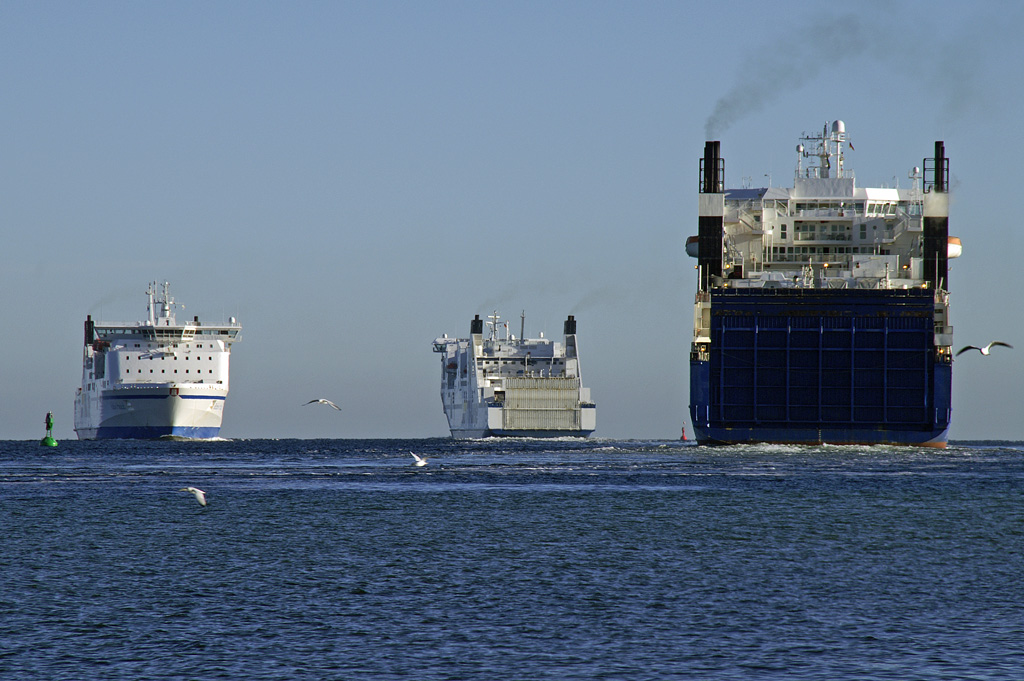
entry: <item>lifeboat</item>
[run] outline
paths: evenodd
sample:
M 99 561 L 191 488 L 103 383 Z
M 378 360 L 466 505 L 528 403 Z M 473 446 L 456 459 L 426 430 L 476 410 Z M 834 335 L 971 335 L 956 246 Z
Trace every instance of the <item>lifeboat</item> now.
M 960 257 L 962 250 L 962 246 L 961 239 L 958 237 L 948 236 L 947 254 L 947 258 L 951 259 Z
M 699 251 L 699 244 L 698 246 L 699 237 L 695 235 L 687 238 L 685 244 L 685 250 L 687 255 L 694 258 L 698 257 Z

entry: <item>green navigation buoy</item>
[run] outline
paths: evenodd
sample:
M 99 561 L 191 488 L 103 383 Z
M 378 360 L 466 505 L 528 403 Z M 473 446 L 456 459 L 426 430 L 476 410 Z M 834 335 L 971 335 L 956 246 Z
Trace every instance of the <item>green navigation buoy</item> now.
M 52 412 L 48 412 L 45 419 L 46 431 L 46 436 L 42 439 L 40 444 L 43 446 L 54 447 L 58 446 L 58 442 L 52 437 L 53 419 Z

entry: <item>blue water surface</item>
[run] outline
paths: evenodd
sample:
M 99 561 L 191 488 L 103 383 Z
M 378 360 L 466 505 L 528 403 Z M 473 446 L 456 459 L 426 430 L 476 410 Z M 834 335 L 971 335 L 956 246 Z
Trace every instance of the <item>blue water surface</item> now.
M 955 443 L 945 450 L 856 447 L 698 447 L 679 442 L 496 440 L 469 442 L 434 440 L 294 440 L 62 442 L 55 450 L 30 442 L 0 442 L 0 679 L 1020 679 L 1024 674 L 1024 444 L 996 442 Z M 188 485 L 207 491 L 207 507 L 179 489 Z M 429 457 L 427 467 L 414 467 L 410 450 Z

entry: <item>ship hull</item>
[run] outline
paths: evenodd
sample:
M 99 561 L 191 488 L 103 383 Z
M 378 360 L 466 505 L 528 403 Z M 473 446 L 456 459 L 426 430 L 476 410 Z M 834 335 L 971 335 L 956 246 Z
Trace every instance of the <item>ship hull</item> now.
M 690 366 L 691 396 L 690 415 L 697 441 L 702 444 L 873 444 L 945 447 L 951 415 L 951 363 L 934 351 L 933 293 L 929 290 L 848 290 L 725 290 L 711 294 L 711 341 L 703 352 L 693 351 Z
M 695 440 L 702 445 L 775 444 L 798 445 L 882 445 L 945 448 L 947 443 L 948 429 L 937 431 L 898 431 L 884 428 L 840 429 L 803 429 L 776 427 L 751 427 L 747 428 L 715 427 L 699 428 L 694 426 Z
M 86 428 L 76 431 L 80 440 L 125 439 L 159 439 L 163 438 L 198 439 L 212 439 L 219 436 L 220 428 L 216 427 L 148 426 L 102 426 L 94 429 Z
M 449 419 L 449 428 L 454 439 L 478 439 L 492 437 L 527 438 L 587 438 L 596 430 L 596 408 L 591 404 L 575 406 L 572 397 L 566 397 L 566 403 L 563 409 L 527 409 L 505 408 L 496 405 L 478 404 L 470 408 L 457 409 L 450 406 L 446 409 L 447 414 L 457 414 L 457 419 Z M 537 395 L 519 395 L 520 400 L 537 399 Z M 530 392 L 540 393 L 544 391 L 536 389 Z
M 481 439 L 491 437 L 520 438 L 588 438 L 594 430 L 507 430 L 473 429 L 461 430 L 451 429 L 452 439 Z
M 82 393 L 76 400 L 76 413 L 75 430 L 80 440 L 105 439 L 153 439 L 162 438 L 207 439 L 219 437 L 226 395 L 224 391 L 207 391 L 181 386 L 165 386 L 98 391 L 93 395 Z

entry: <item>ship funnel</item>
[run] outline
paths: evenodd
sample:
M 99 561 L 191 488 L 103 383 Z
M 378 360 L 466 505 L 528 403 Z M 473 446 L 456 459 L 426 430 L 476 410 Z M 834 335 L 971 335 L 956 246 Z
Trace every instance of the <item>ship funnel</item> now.
M 720 155 L 720 141 L 706 141 L 705 150 L 700 166 L 701 183 L 698 204 L 698 255 L 699 291 L 706 291 L 711 285 L 714 277 L 721 276 L 723 267 L 722 256 L 724 232 L 724 161 Z
M 720 154 L 720 141 L 706 141 L 704 155 L 701 166 L 701 193 L 718 193 L 723 190 L 724 180 L 724 164 Z
M 471 319 L 471 334 L 483 334 L 483 320 L 481 320 L 478 313 L 472 321 Z
M 943 141 L 935 141 L 935 154 L 934 187 L 935 191 L 944 192 L 948 191 L 948 160 L 945 156 Z
M 576 321 L 573 315 L 569 315 L 564 324 L 564 335 L 572 335 L 576 334 Z
M 90 315 L 88 315 L 84 325 L 84 342 L 85 346 L 91 346 L 95 338 L 95 325 Z
M 945 157 L 944 141 L 935 141 L 935 157 L 924 161 L 925 194 L 923 224 L 923 256 L 924 274 L 930 288 L 948 290 L 948 250 L 949 232 L 948 223 L 949 211 L 947 194 L 949 187 L 949 159 Z

